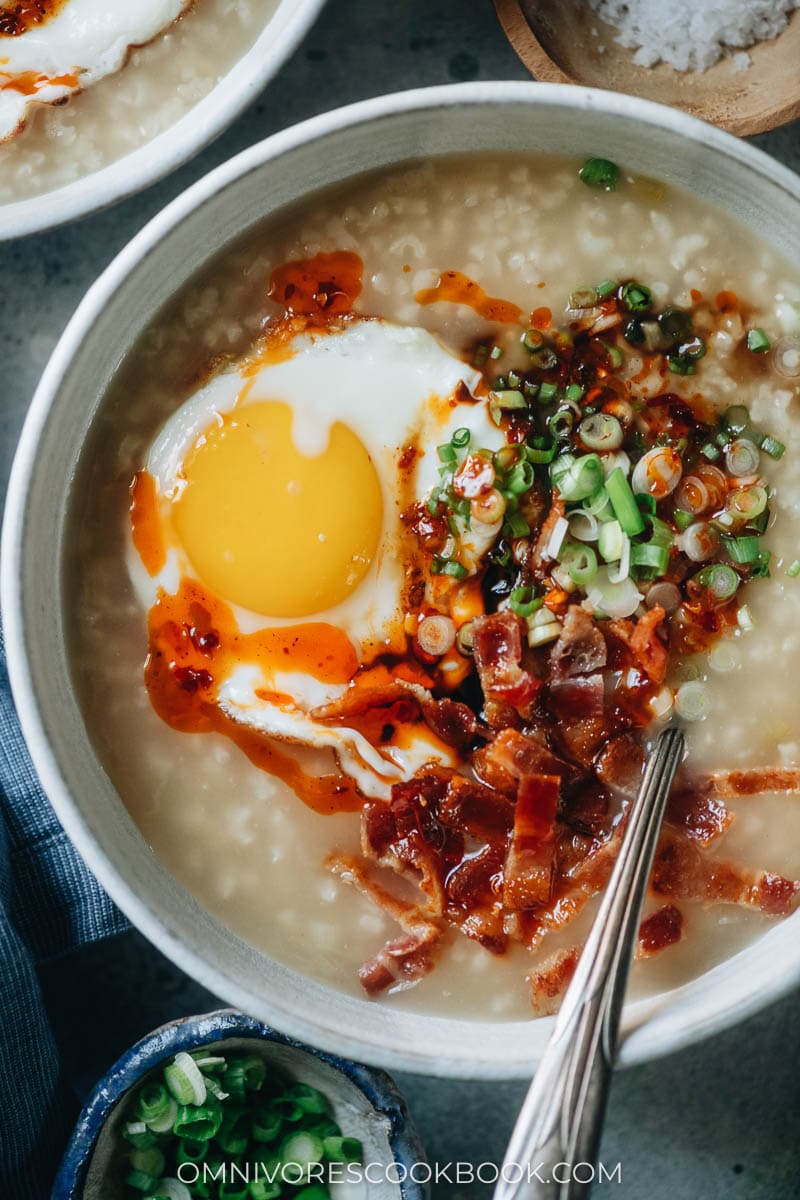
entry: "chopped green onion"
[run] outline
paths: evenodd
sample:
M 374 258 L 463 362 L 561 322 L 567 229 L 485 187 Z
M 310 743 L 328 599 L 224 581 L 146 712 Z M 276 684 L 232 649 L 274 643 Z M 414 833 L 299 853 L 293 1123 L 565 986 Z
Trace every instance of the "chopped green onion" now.
M 622 364 L 624 360 L 623 354 L 619 347 L 611 343 L 605 341 L 601 343 L 607 355 L 610 364 L 613 369 L 618 369 Z
M 134 1149 L 129 1157 L 131 1168 L 158 1178 L 163 1174 L 166 1164 L 166 1160 L 162 1150 L 155 1146 L 144 1149 Z
M 568 502 L 580 501 L 593 495 L 602 487 L 604 478 L 601 460 L 595 453 L 576 458 L 571 455 L 564 455 L 554 460 L 550 467 L 552 485 L 557 488 L 564 500 Z
M 761 551 L 761 543 L 759 538 L 755 536 L 746 536 L 738 538 L 723 538 L 723 542 L 728 553 L 734 562 L 744 564 L 755 562 L 759 560 Z
M 623 440 L 623 432 L 622 427 L 618 419 L 612 415 L 605 413 L 597 413 L 583 419 L 579 425 L 578 432 L 582 442 L 591 450 L 605 451 L 619 448 Z
M 605 484 L 615 516 L 619 521 L 624 532 L 630 537 L 636 536 L 644 531 L 645 527 L 644 519 L 640 511 L 630 485 L 622 469 L 618 466 L 609 476 Z
M 134 1170 L 126 1175 L 124 1182 L 131 1188 L 142 1193 L 153 1193 L 157 1185 L 158 1181 L 157 1177 L 151 1175 L 145 1172 Z
M 554 439 L 561 439 L 568 438 L 572 431 L 574 423 L 574 414 L 572 410 L 568 408 L 558 410 L 549 417 L 547 424 L 548 431 Z
M 231 1178 L 227 1177 L 219 1183 L 217 1195 L 219 1200 L 248 1200 L 249 1192 L 249 1186 L 248 1182 L 240 1180 L 236 1181 Z
M 768 501 L 768 494 L 766 488 L 760 485 L 754 485 L 749 487 L 736 489 L 729 493 L 726 503 L 726 513 L 735 520 L 741 520 L 749 522 L 765 511 Z
M 544 336 L 539 330 L 529 329 L 522 335 L 521 341 L 523 346 L 529 353 L 533 353 L 541 348 L 544 343 Z
M 176 1135 L 194 1140 L 206 1141 L 216 1137 L 222 1124 L 223 1111 L 220 1102 L 207 1097 L 206 1103 L 201 1106 L 179 1106 L 171 1129 Z
M 591 287 L 584 287 L 575 290 L 570 293 L 568 303 L 569 309 L 579 310 L 592 308 L 596 305 L 598 298 L 598 294 L 595 288 Z
M 465 447 L 469 445 L 471 438 L 470 430 L 466 427 L 460 427 L 453 432 L 451 439 L 452 445 L 459 448 Z
M 124 1126 L 122 1132 L 124 1138 L 137 1148 L 146 1148 L 155 1145 L 157 1140 L 156 1134 L 148 1128 L 144 1121 L 130 1121 Z
M 598 568 L 597 557 L 592 547 L 584 543 L 572 543 L 564 549 L 559 557 L 560 562 L 567 570 L 571 579 L 577 586 L 584 587 L 591 583 L 597 574 Z
M 800 560 L 795 559 L 786 571 L 786 575 L 792 578 L 800 576 Z
M 663 521 L 652 514 L 647 514 L 647 520 L 651 528 L 651 538 L 653 543 L 660 545 L 668 549 L 671 548 L 675 540 L 673 531 L 667 522 Z
M 681 359 L 697 360 L 705 356 L 707 352 L 707 348 L 703 339 L 698 336 L 695 336 L 680 344 L 677 349 L 677 356 Z
M 448 466 L 457 463 L 457 453 L 454 447 L 449 443 L 437 445 L 437 453 L 441 462 Z
M 757 562 L 751 568 L 751 578 L 766 578 L 770 577 L 770 563 L 772 554 L 770 550 L 762 549 L 759 554 Z
M 721 456 L 721 450 L 711 442 L 708 442 L 701 446 L 700 453 L 708 460 L 712 462 L 717 461 Z
M 543 598 L 535 596 L 535 588 L 528 586 L 523 586 L 515 589 L 510 593 L 509 602 L 510 608 L 517 616 L 527 618 L 543 606 Z
M 506 389 L 508 390 L 494 391 L 490 392 L 490 403 L 494 402 L 501 411 L 507 411 L 527 408 L 528 406 L 524 396 L 519 390 L 513 389 Z
M 558 386 L 554 383 L 544 382 L 540 384 L 539 391 L 539 398 L 541 402 L 546 403 L 555 399 L 558 393 Z
M 529 402 L 535 399 L 539 393 L 539 384 L 528 380 L 523 380 L 522 389 L 524 395 Z
M 696 373 L 696 363 L 689 358 L 685 358 L 675 354 L 670 354 L 667 359 L 667 364 L 670 371 L 681 376 L 690 376 Z
M 301 1131 L 286 1138 L 280 1148 L 280 1155 L 282 1162 L 282 1170 L 281 1174 L 287 1182 L 296 1180 L 298 1184 L 308 1176 L 309 1168 L 322 1160 L 324 1152 L 324 1145 L 321 1139 L 305 1131 Z
M 209 1142 L 204 1140 L 188 1138 L 180 1138 L 176 1152 L 176 1158 L 179 1163 L 195 1163 L 203 1161 L 207 1156 L 209 1148 Z
M 681 685 L 676 694 L 675 701 L 675 707 L 679 716 L 688 721 L 701 721 L 708 715 L 710 705 L 709 695 L 707 686 L 699 681 L 690 681 Z
M 517 389 L 521 387 L 523 379 L 520 373 L 514 370 L 509 370 L 506 377 L 508 387 L 512 389 Z
M 620 297 L 627 311 L 639 313 L 648 311 L 652 303 L 652 292 L 648 287 L 635 281 L 629 281 L 621 288 Z
M 635 495 L 636 502 L 641 512 L 646 516 L 654 517 L 657 510 L 657 503 L 656 498 L 648 493 L 640 492 Z
M 282 1188 L 280 1183 L 277 1179 L 272 1183 L 265 1177 L 258 1177 L 250 1181 L 249 1186 L 249 1194 L 250 1200 L 277 1200 L 281 1196 Z M 327 1200 L 328 1192 L 322 1192 Z
M 490 351 L 489 357 L 494 360 L 499 360 L 503 355 L 503 348 L 495 344 Z
M 514 466 L 508 476 L 506 484 L 508 490 L 515 495 L 519 495 L 529 491 L 533 484 L 534 480 L 534 472 L 533 467 L 529 461 L 522 460 Z
M 631 566 L 654 572 L 656 576 L 665 574 L 669 565 L 669 550 L 664 546 L 654 542 L 635 544 L 631 547 Z
M 726 432 L 735 436 L 739 436 L 749 429 L 750 425 L 750 418 L 748 410 L 743 405 L 734 405 L 725 410 L 721 418 L 721 426 Z
M 749 606 L 745 604 L 740 607 L 737 616 L 737 623 L 743 632 L 750 632 L 754 627 L 754 623 Z
M 599 297 L 606 298 L 616 291 L 619 286 L 617 280 L 606 279 L 595 286 L 595 290 Z
M 551 447 L 545 448 L 526 446 L 524 450 L 525 455 L 528 461 L 533 464 L 548 464 L 552 462 L 556 454 L 556 447 L 554 443 Z
M 565 390 L 565 398 L 572 403 L 576 403 L 580 401 L 585 393 L 585 389 L 580 384 L 574 383 L 570 383 Z
M 508 536 L 515 538 L 527 537 L 530 533 L 530 527 L 523 517 L 517 512 L 508 515 L 503 526 L 503 532 Z
M 761 328 L 753 328 L 747 331 L 746 341 L 747 349 L 754 353 L 766 353 L 771 347 L 771 341 Z
M 620 561 L 625 543 L 625 535 L 619 521 L 615 519 L 599 525 L 598 546 L 601 557 L 607 562 Z
M 292 1086 L 287 1093 L 298 1105 L 304 1113 L 315 1115 L 323 1115 L 329 1112 L 330 1106 L 324 1094 L 317 1089 L 305 1083 L 297 1083 Z
M 782 457 L 786 449 L 786 445 L 770 435 L 766 435 L 761 442 L 761 449 L 773 459 L 778 460 Z
M 363 1156 L 363 1146 L 361 1140 L 351 1137 L 329 1137 L 324 1139 L 324 1155 L 329 1161 L 339 1163 L 361 1163 Z
M 558 366 L 558 356 L 553 348 L 547 345 L 543 345 L 531 353 L 533 364 L 536 368 L 545 371 L 549 371 Z
M 583 508 L 589 514 L 595 516 L 604 521 L 612 519 L 610 501 L 605 486 L 601 486 L 597 491 L 593 493 L 583 501 Z
M 693 514 L 680 509 L 676 509 L 673 514 L 673 520 L 679 531 L 683 532 L 690 526 L 694 519 Z
M 733 441 L 726 452 L 725 457 L 726 466 L 730 474 L 737 477 L 741 477 L 755 474 L 758 470 L 759 464 L 759 449 L 753 442 L 746 438 L 740 437 Z
M 693 578 L 699 585 L 709 591 L 715 599 L 725 603 L 735 595 L 740 583 L 739 576 L 734 569 L 726 564 L 718 563 L 703 567 Z
M 466 578 L 469 573 L 466 567 L 457 561 L 439 556 L 435 556 L 432 562 L 430 570 L 432 575 L 449 576 L 458 580 Z
M 691 314 L 685 310 L 675 307 L 667 307 L 657 317 L 658 327 L 663 336 L 673 343 L 687 338 L 691 332 L 692 326 Z
M 622 331 L 624 339 L 630 344 L 636 346 L 642 345 L 646 340 L 646 336 L 641 321 L 636 318 L 631 318 L 624 326 Z
M 579 178 L 589 187 L 600 190 L 609 191 L 615 190 L 619 181 L 620 172 L 618 166 L 612 161 L 602 158 L 589 158 L 579 170 Z

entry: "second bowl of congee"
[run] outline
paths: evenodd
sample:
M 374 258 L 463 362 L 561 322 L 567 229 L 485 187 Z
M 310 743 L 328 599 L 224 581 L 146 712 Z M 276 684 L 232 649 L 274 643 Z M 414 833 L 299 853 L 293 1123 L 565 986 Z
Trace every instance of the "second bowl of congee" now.
M 717 207 L 627 167 L 622 145 L 617 159 L 478 152 L 381 169 L 281 209 L 216 256 L 152 320 L 114 379 L 88 448 L 70 519 L 72 666 L 85 720 L 105 769 L 154 853 L 209 912 L 269 957 L 365 1004 L 476 1021 L 522 1021 L 557 1008 L 613 864 L 650 741 L 669 719 L 684 722 L 688 745 L 657 852 L 630 988 L 640 998 L 684 984 L 738 952 L 794 911 L 800 895 L 800 700 L 791 675 L 800 659 L 800 487 L 797 470 L 800 367 L 800 279 L 796 268 Z

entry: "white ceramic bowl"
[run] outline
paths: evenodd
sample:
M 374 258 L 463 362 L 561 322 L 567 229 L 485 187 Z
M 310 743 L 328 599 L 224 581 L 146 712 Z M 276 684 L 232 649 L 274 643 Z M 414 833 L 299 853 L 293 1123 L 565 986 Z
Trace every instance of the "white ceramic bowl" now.
M 618 157 L 630 168 L 686 187 L 727 211 L 800 263 L 800 180 L 748 144 L 669 109 L 607 92 L 532 83 L 481 83 L 383 97 L 316 118 L 252 148 L 196 184 L 150 223 L 123 251 L 89 292 L 59 343 L 41 382 L 23 433 L 10 487 L 3 548 L 2 597 L 10 672 L 20 715 L 38 772 L 63 824 L 94 872 L 126 914 L 159 948 L 213 992 L 296 1037 L 358 1059 L 422 1072 L 491 1078 L 526 1075 L 539 1056 L 552 1026 L 552 1018 L 522 1023 L 482 1023 L 419 1016 L 335 992 L 261 955 L 207 914 L 157 862 L 120 802 L 92 748 L 72 689 L 66 652 L 61 581 L 63 534 L 76 465 L 109 379 L 148 319 L 206 259 L 267 214 L 329 184 L 380 166 L 459 150 L 539 150 Z M 694 982 L 626 1008 L 622 1062 L 633 1063 L 665 1053 L 733 1023 L 788 989 L 800 978 L 799 916 L 776 925 L 755 944 Z
M 39 232 L 106 207 L 147 187 L 188 161 L 224 130 L 253 101 L 292 53 L 318 14 L 326 0 L 280 0 L 274 13 L 248 51 L 206 95 L 174 124 L 127 155 L 64 186 L 30 198 L 0 205 L 0 241 Z

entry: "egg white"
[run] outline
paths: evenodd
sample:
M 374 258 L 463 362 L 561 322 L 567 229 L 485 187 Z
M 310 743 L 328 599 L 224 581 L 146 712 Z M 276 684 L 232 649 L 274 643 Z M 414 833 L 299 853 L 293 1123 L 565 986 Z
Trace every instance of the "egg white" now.
M 292 438 L 297 449 L 311 458 L 325 452 L 333 424 L 341 421 L 359 437 L 375 465 L 383 496 L 383 526 L 375 559 L 361 584 L 340 604 L 303 620 L 325 621 L 346 632 L 360 658 L 365 645 L 380 647 L 401 620 L 405 567 L 397 551 L 401 539 L 399 453 L 409 443 L 417 447 L 413 479 L 414 498 L 424 500 L 439 481 L 438 445 L 449 440 L 456 428 L 469 428 L 473 447 L 500 448 L 505 437 L 490 419 L 485 399 L 448 404 L 462 383 L 472 394 L 481 375 L 452 354 L 429 332 L 376 320 L 359 320 L 335 331 L 300 334 L 290 342 L 288 357 L 264 362 L 253 377 L 251 360 L 219 374 L 187 400 L 165 424 L 150 448 L 145 467 L 156 481 L 160 496 L 174 502 L 185 485 L 182 463 L 205 432 L 234 408 L 265 401 L 281 401 L 292 409 Z M 324 684 L 297 671 L 280 671 L 267 679 L 259 667 L 243 662 L 218 687 L 219 706 L 232 719 L 278 739 L 333 750 L 342 770 L 352 777 L 365 795 L 388 799 L 392 783 L 409 778 L 427 761 L 454 764 L 453 754 L 412 731 L 402 747 L 389 744 L 374 748 L 356 729 L 323 724 L 310 715 L 315 708 L 339 699 L 347 685 Z M 183 547 L 172 545 L 164 569 L 152 578 L 147 574 L 130 542 L 129 569 L 139 600 L 149 609 L 162 590 L 174 595 L 184 578 L 198 578 Z M 298 624 L 297 619 L 269 617 L 231 605 L 240 628 L 247 633 L 268 627 Z M 486 529 L 483 536 L 464 530 L 465 547 L 473 569 L 478 569 L 483 543 L 490 544 L 498 530 Z M 257 695 L 266 689 L 292 699 L 280 704 Z
M 104 0 L 67 0 L 52 16 L 16 35 L 0 35 L 0 143 L 21 130 L 33 105 L 60 101 L 122 68 L 130 48 L 147 43 L 175 21 L 194 0 L 135 0 L 135 4 Z M 53 82 L 62 76 L 75 76 L 76 83 Z M 28 95 L 31 75 L 37 78 L 36 91 Z M 25 91 L 15 87 L 16 80 Z

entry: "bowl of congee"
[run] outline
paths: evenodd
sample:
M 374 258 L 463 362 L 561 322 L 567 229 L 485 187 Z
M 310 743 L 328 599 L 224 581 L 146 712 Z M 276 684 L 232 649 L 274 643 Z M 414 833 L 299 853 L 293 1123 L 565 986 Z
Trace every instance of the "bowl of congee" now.
M 112 897 L 154 944 L 215 993 L 291 1035 L 363 1060 L 419 1071 L 496 1078 L 526 1073 L 538 1059 L 610 874 L 653 737 L 674 720 L 688 739 L 656 854 L 624 1018 L 623 1063 L 654 1057 L 728 1025 L 794 985 L 800 964 L 796 909 L 800 898 L 800 474 L 800 182 L 757 149 L 674 111 L 627 97 L 560 86 L 492 82 L 387 96 L 317 118 L 254 147 L 202 180 L 146 226 L 88 293 L 55 352 L 33 403 L 12 477 L 3 548 L 3 616 L 15 698 L 37 770 L 65 828 Z

